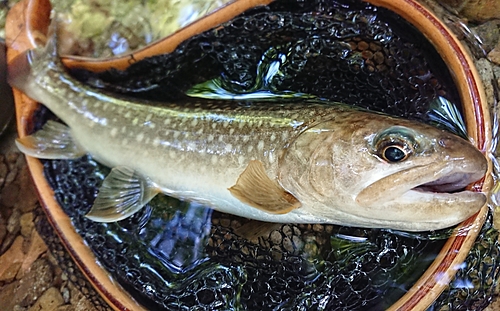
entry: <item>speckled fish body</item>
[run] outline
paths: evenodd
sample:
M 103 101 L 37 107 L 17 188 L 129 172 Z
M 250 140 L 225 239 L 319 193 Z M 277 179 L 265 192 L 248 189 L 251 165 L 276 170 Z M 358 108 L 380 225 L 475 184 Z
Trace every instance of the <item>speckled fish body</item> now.
M 469 142 L 446 132 L 424 124 L 350 108 L 342 104 L 319 102 L 250 102 L 198 100 L 175 104 L 160 104 L 122 98 L 89 88 L 66 74 L 54 53 L 38 50 L 14 61 L 9 70 L 11 84 L 47 107 L 69 126 L 69 130 L 47 128 L 45 134 L 59 133 L 58 144 L 63 140 L 73 141 L 53 152 L 38 137 L 19 140 L 20 149 L 29 155 L 44 158 L 75 158 L 86 152 L 98 161 L 117 170 L 95 201 L 107 202 L 88 215 L 97 221 L 115 221 L 129 216 L 159 192 L 179 198 L 207 204 L 217 210 L 262 221 L 304 223 L 329 223 L 355 226 L 387 228 L 414 231 L 439 229 L 451 226 L 471 216 L 483 206 L 486 199 L 484 194 L 463 190 L 466 185 L 481 178 L 486 171 L 486 161 L 483 155 Z M 108 202 L 126 201 L 115 196 L 130 190 L 134 184 L 138 190 L 129 196 L 136 204 L 132 207 L 115 207 Z

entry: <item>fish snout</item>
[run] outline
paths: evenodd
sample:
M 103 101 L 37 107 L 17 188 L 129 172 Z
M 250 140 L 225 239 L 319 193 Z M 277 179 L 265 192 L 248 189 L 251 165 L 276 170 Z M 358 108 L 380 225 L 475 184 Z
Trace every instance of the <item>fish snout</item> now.
M 438 143 L 450 164 L 456 166 L 456 170 L 473 176 L 470 178 L 477 180 L 481 179 L 487 171 L 488 163 L 485 155 L 470 142 L 467 140 L 447 134 L 445 134 L 438 139 Z
M 449 134 L 445 134 L 438 139 L 438 143 L 446 157 L 448 165 L 454 173 L 447 177 L 452 184 L 460 184 L 459 180 L 456 180 L 452 183 L 451 179 L 461 179 L 462 183 L 470 184 L 481 179 L 486 173 L 488 169 L 488 162 L 485 155 L 470 142 L 467 140 Z M 436 181 L 437 184 L 445 182 L 442 179 L 441 182 Z M 447 191 L 444 187 L 442 191 Z M 462 175 L 462 179 L 458 177 Z

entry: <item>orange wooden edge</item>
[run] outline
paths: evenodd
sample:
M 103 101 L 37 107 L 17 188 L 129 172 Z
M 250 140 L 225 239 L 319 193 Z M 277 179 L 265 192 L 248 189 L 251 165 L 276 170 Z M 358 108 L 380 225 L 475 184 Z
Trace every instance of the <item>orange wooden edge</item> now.
M 455 79 L 464 107 L 467 128 L 472 139 L 483 153 L 489 153 L 491 146 L 491 123 L 483 89 L 479 77 L 470 58 L 453 34 L 430 12 L 413 0 L 368 0 L 372 4 L 388 8 L 402 16 L 420 30 L 432 42 L 447 64 Z M 55 209 L 49 207 L 58 205 L 54 198 L 53 192 L 43 176 L 43 168 L 39 160 L 28 158 L 28 163 L 46 213 L 57 232 L 82 271 L 108 303 L 117 310 L 144 310 L 138 303 L 131 299 L 98 263 L 82 239 L 75 231 L 68 216 L 59 208 Z M 389 310 L 425 310 L 439 295 L 453 277 L 466 256 L 468 252 L 454 252 L 453 250 L 465 249 L 469 250 L 476 238 L 484 222 L 488 208 L 484 206 L 477 214 L 461 224 L 456 231 L 456 235 L 450 238 L 432 265 L 413 287 Z M 49 17 L 47 7 L 48 0 L 23 0 L 10 11 L 7 18 L 6 33 L 9 49 L 8 56 L 9 60 L 26 49 L 33 48 L 39 35 L 45 33 Z M 15 95 L 19 135 L 24 137 L 29 128 L 32 115 L 38 104 L 15 90 Z M 193 34 L 200 33 L 213 27 L 213 22 L 223 22 L 244 11 L 239 11 L 233 7 L 233 11 L 223 11 L 224 21 L 212 14 L 212 18 L 185 32 L 180 31 L 170 37 L 179 36 L 166 44 L 173 50 L 181 42 Z M 493 166 L 489 160 L 488 172 L 482 184 L 475 187 L 487 192 L 491 188 L 492 182 L 491 171 Z M 272 1 L 249 1 L 239 0 L 257 5 L 267 4 Z M 128 67 L 130 57 L 126 59 Z
M 123 70 L 132 64 L 145 58 L 174 51 L 178 45 L 195 35 L 211 29 L 254 7 L 267 5 L 275 0 L 236 0 L 216 10 L 165 38 L 157 41 L 143 48 L 126 55 L 122 56 L 103 59 L 97 59 L 82 57 L 70 56 L 62 55 L 62 60 L 65 66 L 72 69 L 78 68 L 96 72 L 100 72 L 108 70 L 112 68 Z

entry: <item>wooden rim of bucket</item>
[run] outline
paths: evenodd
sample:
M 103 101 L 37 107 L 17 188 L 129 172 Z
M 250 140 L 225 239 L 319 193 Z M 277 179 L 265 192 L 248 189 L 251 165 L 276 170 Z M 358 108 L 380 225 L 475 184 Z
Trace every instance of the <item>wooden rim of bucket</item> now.
M 488 106 L 480 78 L 471 59 L 455 36 L 438 18 L 415 0 L 367 0 L 374 5 L 384 7 L 400 15 L 422 32 L 435 47 L 448 66 L 453 76 L 463 104 L 467 130 L 472 141 L 488 158 L 488 171 L 484 179 L 470 187 L 478 191 L 490 191 L 493 182 L 490 155 L 492 140 L 491 123 Z M 117 310 L 144 310 L 109 274 L 99 263 L 80 235 L 75 230 L 70 219 L 58 204 L 51 188 L 44 177 L 42 163 L 38 160 L 27 156 L 27 161 L 43 207 L 48 219 L 77 265 L 95 288 L 111 307 Z M 407 293 L 388 310 L 426 310 L 448 285 L 465 259 L 487 217 L 488 206 L 484 206 L 477 214 L 457 226 L 455 233 L 450 237 L 433 263 Z M 268 4 L 273 0 L 239 0 L 227 5 L 168 37 L 127 56 L 103 60 L 93 60 L 71 57 L 63 58 L 65 65 L 74 68 L 84 68 L 101 72 L 112 67 L 123 69 L 130 65 L 130 59 L 138 60 L 146 57 L 173 51 L 180 43 L 194 35 L 210 29 L 253 7 Z M 42 38 L 48 28 L 51 8 L 48 0 L 23 0 L 12 8 L 7 17 L 6 28 L 6 40 L 8 48 L 8 61 L 12 60 L 18 54 L 37 45 L 38 39 Z M 25 136 L 31 130 L 33 113 L 39 105 L 17 90 L 14 90 L 19 137 Z

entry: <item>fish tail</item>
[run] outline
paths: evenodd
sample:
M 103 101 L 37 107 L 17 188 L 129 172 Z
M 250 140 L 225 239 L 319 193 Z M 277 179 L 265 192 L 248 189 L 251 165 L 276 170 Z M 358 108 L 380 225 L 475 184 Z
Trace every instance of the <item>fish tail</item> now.
M 29 83 L 38 76 L 45 75 L 50 70 L 64 70 L 63 65 L 59 58 L 58 47 L 58 19 L 56 16 L 51 23 L 48 33 L 51 34 L 48 38 L 45 46 L 39 46 L 34 49 L 28 50 L 18 55 L 8 64 L 7 73 L 8 83 L 13 87 L 25 92 L 28 88 Z M 29 93 L 27 95 L 31 97 Z
M 20 90 L 23 90 L 25 85 L 27 81 L 27 77 L 30 76 L 32 71 L 31 67 L 32 59 L 30 51 L 27 51 L 15 57 L 8 65 L 7 70 L 7 81 L 11 86 Z
M 51 59 L 55 63 L 61 66 L 63 66 L 61 61 L 59 57 L 59 44 L 58 46 L 59 38 L 59 32 L 60 28 L 59 24 L 61 24 L 61 18 L 56 14 L 52 20 L 49 26 L 48 31 L 48 37 L 47 41 L 45 45 L 42 49 L 44 54 L 46 58 Z

